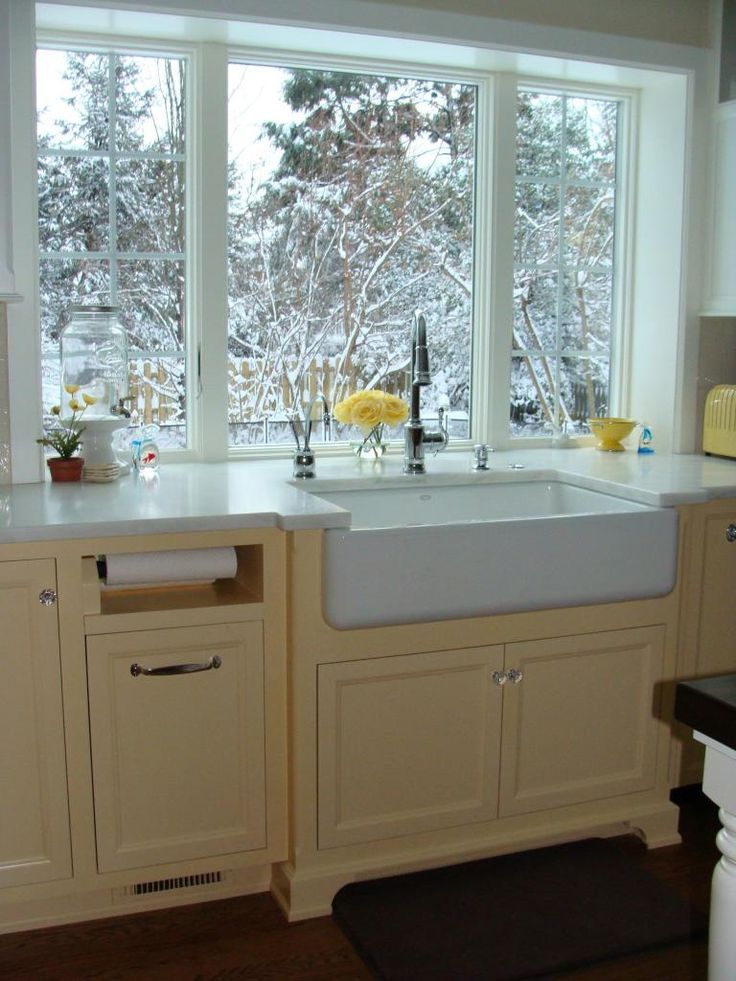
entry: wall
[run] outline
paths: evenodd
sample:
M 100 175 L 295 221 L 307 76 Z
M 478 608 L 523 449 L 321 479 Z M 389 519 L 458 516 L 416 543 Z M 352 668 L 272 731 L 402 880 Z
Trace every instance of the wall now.
M 705 399 L 710 389 L 719 384 L 736 384 L 736 317 L 703 317 L 701 321 L 697 387 L 696 449 L 699 453 L 702 449 L 702 433 Z
M 705 47 L 709 45 L 709 0 L 579 0 L 461 0 L 402 0 L 402 5 L 419 8 L 465 13 L 571 29 L 579 29 L 632 37 Z M 373 0 L 384 5 L 391 5 L 396 0 Z

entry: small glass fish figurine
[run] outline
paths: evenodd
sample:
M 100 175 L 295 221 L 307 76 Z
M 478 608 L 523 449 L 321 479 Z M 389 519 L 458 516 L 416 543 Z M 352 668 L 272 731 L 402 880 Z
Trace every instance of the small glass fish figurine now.
M 159 470 L 159 448 L 154 438 L 158 431 L 158 426 L 151 425 L 142 427 L 142 433 L 131 440 L 132 463 L 136 471 L 141 474 L 151 473 Z

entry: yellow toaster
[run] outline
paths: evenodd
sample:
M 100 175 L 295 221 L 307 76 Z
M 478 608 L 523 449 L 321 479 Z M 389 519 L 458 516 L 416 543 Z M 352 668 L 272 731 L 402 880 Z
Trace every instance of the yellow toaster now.
M 724 384 L 716 386 L 710 390 L 706 398 L 704 418 L 703 441 L 703 449 L 704 453 L 736 458 L 736 385 Z

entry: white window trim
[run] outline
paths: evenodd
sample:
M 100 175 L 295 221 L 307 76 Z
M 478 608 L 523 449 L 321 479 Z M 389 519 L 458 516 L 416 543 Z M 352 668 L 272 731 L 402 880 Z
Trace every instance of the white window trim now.
M 703 287 L 699 278 L 706 157 L 702 148 L 708 134 L 707 97 L 709 77 L 707 52 L 688 47 L 516 24 L 483 17 L 430 13 L 424 23 L 425 36 L 450 39 L 456 46 L 430 43 L 439 62 L 452 51 L 460 62 L 476 64 L 491 57 L 508 70 L 544 65 L 539 77 L 546 77 L 555 63 L 570 80 L 579 80 L 583 71 L 612 82 L 624 78 L 633 86 L 642 85 L 641 127 L 646 135 L 636 166 L 639 195 L 631 209 L 637 218 L 637 240 L 644 217 L 649 226 L 643 248 L 638 248 L 632 272 L 631 316 L 636 328 L 626 359 L 630 367 L 629 410 L 648 420 L 658 429 L 658 446 L 679 449 L 690 433 L 684 418 L 694 401 L 697 316 Z M 35 246 L 19 218 L 35 211 L 35 177 L 28 164 L 33 142 L 33 9 L 11 0 L 16 15 L 11 24 L 14 78 L 21 80 L 13 89 L 12 169 L 14 202 L 12 228 L 17 283 L 25 301 L 9 308 L 9 354 L 11 366 L 13 481 L 37 480 L 41 476 L 40 455 L 33 444 L 40 429 L 37 371 L 37 333 Z M 194 17 L 155 17 L 179 38 L 228 39 L 236 32 L 231 22 Z M 415 43 L 408 19 L 384 13 L 386 36 L 377 42 L 402 49 Z M 473 353 L 473 370 L 489 372 L 492 399 L 501 367 L 480 342 Z M 97 11 L 87 7 L 65 8 L 60 5 L 40 5 L 46 25 L 54 16 L 67 25 L 70 9 L 89 25 Z M 642 203 L 657 185 L 658 159 L 663 152 L 670 164 L 665 184 L 669 202 Z M 101 11 L 118 34 L 126 17 L 143 24 L 150 15 L 137 11 Z M 339 15 L 346 29 L 371 6 L 351 1 Z M 487 256 L 492 275 L 503 272 L 504 256 Z M 655 357 L 663 331 L 670 333 L 666 358 Z M 329 36 L 313 29 L 296 33 L 318 36 L 329 45 Z M 562 54 L 570 50 L 582 53 L 573 62 Z M 684 273 L 685 255 L 692 259 L 689 274 Z M 382 13 L 372 9 L 372 18 L 381 20 Z M 236 26 L 241 33 L 248 26 L 241 21 Z M 662 294 L 663 284 L 669 283 L 669 294 Z M 252 4 L 246 0 L 242 17 Z M 270 30 L 261 22 L 258 32 Z M 209 442 L 205 428 L 201 442 Z M 476 411 L 481 419 L 483 404 Z

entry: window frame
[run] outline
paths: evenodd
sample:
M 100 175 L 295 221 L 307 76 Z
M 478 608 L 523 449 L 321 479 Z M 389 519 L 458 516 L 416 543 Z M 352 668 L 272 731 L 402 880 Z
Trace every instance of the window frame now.
M 188 420 L 192 428 L 192 451 L 178 451 L 169 458 L 184 462 L 189 459 L 215 460 L 232 459 L 242 455 L 250 459 L 257 456 L 282 456 L 285 449 L 276 447 L 253 448 L 227 453 L 227 439 L 217 439 L 217 431 L 225 428 L 227 423 L 224 407 L 226 392 L 223 384 L 221 422 L 217 424 L 215 406 L 218 398 L 210 383 L 220 371 L 215 371 L 217 358 L 210 350 L 215 345 L 203 343 L 214 338 L 212 332 L 202 333 L 206 292 L 202 283 L 212 283 L 216 276 L 206 270 L 208 250 L 202 247 L 190 260 L 190 285 L 196 292 L 188 308 L 194 319 L 189 335 L 197 342 L 189 345 L 194 364 L 189 368 L 189 378 L 198 377 L 208 398 L 189 405 Z M 476 327 L 473 348 L 473 402 L 471 407 L 472 439 L 480 438 L 500 448 L 521 444 L 525 448 L 549 444 L 545 438 L 522 437 L 512 441 L 508 433 L 508 372 L 510 368 L 510 340 L 507 345 L 509 354 L 502 362 L 498 356 L 502 331 Z M 503 248 L 498 230 L 503 224 L 503 215 L 498 215 L 497 200 L 487 204 L 492 232 L 489 243 L 476 238 L 476 264 L 483 272 L 476 280 L 476 310 L 490 310 L 489 317 L 482 317 L 482 324 L 503 322 L 503 303 L 499 300 L 504 274 L 510 283 L 510 270 L 504 268 Z M 183 46 L 167 40 L 160 42 L 142 39 L 101 37 L 100 43 L 103 48 L 123 46 L 160 52 L 169 51 L 179 54 Z M 629 370 L 633 342 L 623 333 L 620 345 L 621 355 L 615 359 L 616 372 L 624 381 L 619 390 L 619 403 L 627 401 L 626 391 L 631 389 Z M 619 277 L 619 284 L 627 298 L 622 315 L 626 324 L 631 319 L 626 316 L 633 304 L 633 291 L 629 290 L 635 254 L 625 248 L 626 268 Z M 189 239 L 201 244 L 201 227 L 207 225 L 202 213 L 214 214 L 205 205 L 206 194 L 197 193 L 195 204 L 188 207 L 188 218 L 200 227 Z M 193 68 L 189 78 L 206 74 L 198 63 L 204 50 L 210 48 L 222 49 L 222 43 L 190 43 L 183 47 L 192 52 Z M 488 155 L 493 158 L 487 167 L 495 187 L 503 169 L 499 151 L 503 141 L 496 140 Z M 495 78 L 491 127 L 497 131 L 500 112 L 495 94 L 503 87 L 498 83 L 511 77 L 509 73 L 483 72 Z M 65 40 L 87 45 L 91 37 L 75 32 L 65 36 L 54 31 L 53 37 L 63 45 Z M 592 83 L 584 86 L 587 91 L 615 94 L 620 90 L 631 94 L 632 90 Z M 517 75 L 526 84 L 550 84 L 550 76 Z M 195 146 L 202 147 L 197 135 L 197 124 L 202 112 L 196 112 L 190 127 L 190 136 Z M 190 113 L 196 101 L 201 110 L 199 88 L 208 86 L 199 79 L 194 99 L 190 101 Z M 237 46 L 236 51 L 248 50 L 248 57 L 263 55 L 264 48 L 250 49 Z M 193 173 L 189 188 L 200 187 L 202 181 L 199 173 Z M 628 228 L 626 235 L 618 238 L 623 247 L 624 237 L 629 246 L 633 241 L 633 235 Z M 496 285 L 490 297 L 482 298 L 490 281 Z M 685 216 L 677 215 L 678 227 L 686 232 Z M 294 51 L 285 51 L 287 62 L 295 63 Z M 684 73 L 672 70 L 669 77 L 676 81 Z M 346 447 L 342 445 L 329 448 L 336 452 L 345 452 Z M 686 118 L 682 106 L 677 104 L 674 111 Z M 563 82 L 565 90 L 572 90 L 576 83 Z M 430 64 L 430 72 L 439 76 L 436 64 Z M 227 362 L 223 343 L 220 364 Z M 39 32 L 39 40 L 49 41 L 45 32 Z M 462 450 L 465 441 L 454 441 L 457 448 Z M 640 168 L 638 159 L 632 162 L 632 170 Z M 201 169 L 201 162 L 196 158 L 192 165 Z M 669 377 L 662 383 L 668 394 Z M 477 201 L 487 201 L 487 196 L 479 194 Z M 201 412 L 205 400 L 210 411 Z M 405 73 L 408 66 L 400 62 L 401 71 Z M 462 78 L 472 73 L 461 69 Z M 629 201 L 626 212 L 631 213 L 633 207 Z M 207 320 L 212 313 L 212 307 L 207 308 Z M 324 64 L 325 58 L 318 55 L 317 60 Z M 559 60 L 557 55 L 549 54 L 549 58 Z M 683 151 L 687 151 L 688 143 L 683 143 Z M 476 180 L 480 183 L 480 166 Z M 485 385 L 477 380 L 487 378 Z M 683 285 L 685 277 L 680 267 Z
M 201 251 L 195 242 L 195 222 L 196 186 L 198 166 L 196 148 L 200 142 L 196 129 L 198 114 L 193 110 L 195 79 L 197 75 L 198 45 L 159 41 L 146 37 L 141 38 L 88 35 L 78 32 L 51 32 L 36 30 L 34 56 L 39 48 L 58 50 L 75 50 L 123 56 L 171 57 L 185 61 L 185 169 L 185 249 L 183 257 L 173 253 L 153 253 L 157 259 L 173 258 L 183 262 L 185 273 L 185 314 L 183 327 L 187 446 L 164 454 L 169 459 L 185 462 L 199 459 L 200 425 L 196 405 L 200 385 L 198 377 L 199 299 L 196 284 Z M 111 238 L 107 251 L 101 254 L 73 252 L 68 255 L 71 259 L 90 256 L 109 260 L 111 283 L 115 283 L 113 256 L 120 255 Z M 115 197 L 111 193 L 108 203 L 111 237 L 115 230 Z M 111 146 L 104 154 L 111 163 L 118 156 Z M 136 159 L 152 159 L 148 154 L 121 154 Z M 36 258 L 39 263 L 46 257 L 38 245 Z M 133 258 L 147 259 L 147 253 L 131 253 Z M 167 356 L 170 352 L 150 352 L 155 356 Z M 100 156 L 94 151 L 85 151 L 85 156 Z M 180 155 L 167 155 L 167 159 L 178 160 Z M 193 383 L 194 396 L 190 395 L 190 379 Z M 60 152 L 74 157 L 74 150 Z M 44 358 L 40 353 L 39 372 Z
M 620 106 L 617 128 L 614 225 L 615 233 L 611 267 L 613 286 L 611 313 L 611 341 L 609 351 L 609 415 L 622 415 L 629 399 L 625 357 L 630 347 L 632 323 L 629 295 L 634 254 L 635 233 L 633 203 L 636 192 L 635 169 L 632 165 L 638 116 L 638 98 L 636 92 L 624 87 L 562 82 L 530 76 L 517 76 L 516 97 L 521 90 L 575 97 L 616 100 Z M 537 447 L 550 445 L 553 436 L 512 436 L 507 429 L 508 447 L 526 446 Z M 592 438 L 576 436 L 576 441 L 584 444 L 592 442 Z M 514 144 L 514 192 L 517 179 Z M 510 342 L 509 367 L 515 350 Z M 558 352 L 557 357 L 565 357 L 564 352 Z

